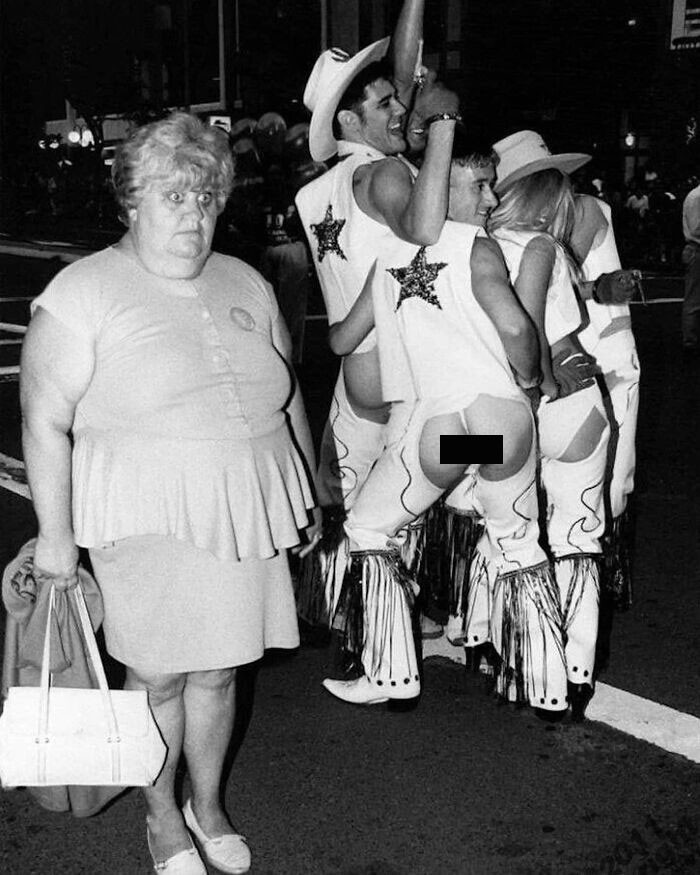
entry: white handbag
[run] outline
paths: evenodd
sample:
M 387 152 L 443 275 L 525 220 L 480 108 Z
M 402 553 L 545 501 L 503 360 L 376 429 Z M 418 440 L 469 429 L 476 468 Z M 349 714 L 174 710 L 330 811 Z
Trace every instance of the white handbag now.
M 79 785 L 144 786 L 153 784 L 164 765 L 167 749 L 149 707 L 146 690 L 122 691 L 109 689 L 80 585 L 72 589 L 91 661 L 99 684 L 99 689 L 85 689 L 50 687 L 49 678 L 51 620 L 54 612 L 55 588 L 51 589 L 39 687 L 10 687 L 0 719 L 0 781 L 4 787 L 29 786 Z

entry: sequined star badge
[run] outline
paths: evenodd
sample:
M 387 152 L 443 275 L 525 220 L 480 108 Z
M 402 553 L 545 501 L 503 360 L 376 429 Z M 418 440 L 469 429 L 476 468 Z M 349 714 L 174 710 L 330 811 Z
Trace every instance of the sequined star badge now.
M 389 268 L 388 272 L 398 281 L 401 287 L 399 298 L 396 307 L 397 312 L 403 301 L 413 297 L 418 297 L 442 310 L 439 299 L 434 293 L 434 283 L 440 271 L 447 266 L 447 263 L 427 263 L 425 252 L 425 247 L 421 247 L 413 258 L 408 267 L 398 268 Z
M 329 204 L 322 222 L 310 226 L 318 241 L 318 262 L 322 262 L 326 254 L 330 252 L 336 254 L 343 260 L 347 260 L 346 257 L 339 244 L 338 239 L 341 230 L 346 223 L 346 219 L 341 219 L 335 220 L 333 216 L 333 206 Z

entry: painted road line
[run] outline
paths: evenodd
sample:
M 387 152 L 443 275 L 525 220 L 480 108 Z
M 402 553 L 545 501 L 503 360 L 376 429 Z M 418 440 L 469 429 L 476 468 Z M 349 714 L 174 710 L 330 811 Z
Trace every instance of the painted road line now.
M 30 495 L 29 488 L 26 481 L 26 473 L 24 463 L 21 461 L 0 453 L 0 487 L 7 489 L 30 500 Z
M 597 682 L 594 695 L 586 710 L 587 719 L 603 723 L 615 729 L 661 748 L 669 752 L 679 754 L 696 763 L 700 763 L 700 719 L 694 716 L 605 684 Z M 423 659 L 442 657 L 461 664 L 465 663 L 464 647 L 452 645 L 444 635 L 436 639 L 424 639 L 422 643 Z

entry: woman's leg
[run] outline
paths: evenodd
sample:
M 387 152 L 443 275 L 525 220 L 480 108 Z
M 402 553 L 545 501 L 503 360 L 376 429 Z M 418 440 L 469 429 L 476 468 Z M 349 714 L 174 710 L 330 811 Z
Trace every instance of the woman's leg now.
M 601 550 L 600 539 L 604 530 L 604 485 L 608 437 L 610 430 L 596 386 L 554 403 L 544 416 L 540 412 L 540 436 L 543 456 L 542 467 L 542 482 L 547 495 L 548 511 L 548 542 L 555 561 L 555 572 L 561 603 L 568 677 L 573 685 L 586 684 L 592 688 L 599 615 L 599 561 Z
M 164 766 L 155 784 L 151 787 L 143 788 L 147 809 L 147 820 L 151 851 L 156 860 L 163 861 L 184 850 L 191 848 L 192 844 L 176 801 L 174 789 L 175 775 L 182 747 L 185 721 L 183 699 L 186 674 L 161 674 L 145 672 L 127 667 L 125 689 L 147 691 L 149 704 L 168 751 Z
M 474 494 L 475 504 L 482 512 L 486 528 L 487 560 L 473 563 L 469 587 L 470 598 L 469 623 L 465 636 L 468 645 L 477 646 L 483 642 L 473 622 L 481 616 L 471 603 L 478 596 L 490 611 L 490 631 L 494 646 L 500 658 L 496 689 L 506 698 L 529 703 L 539 709 L 562 712 L 566 707 L 566 677 L 557 590 L 547 558 L 539 543 L 539 509 L 536 485 L 536 455 L 533 417 L 526 402 L 481 397 L 464 413 L 468 428 L 483 429 L 482 433 L 503 433 L 503 462 L 498 465 L 484 465 L 479 469 Z M 486 590 L 491 597 L 483 598 Z
M 235 711 L 235 692 L 236 670 L 231 668 L 216 670 L 192 672 L 188 673 L 183 695 L 185 719 L 183 752 L 186 758 L 191 785 L 191 800 L 196 819 L 204 832 L 210 836 L 215 837 L 231 832 L 231 827 L 222 808 L 221 780 L 223 763 L 231 737 Z

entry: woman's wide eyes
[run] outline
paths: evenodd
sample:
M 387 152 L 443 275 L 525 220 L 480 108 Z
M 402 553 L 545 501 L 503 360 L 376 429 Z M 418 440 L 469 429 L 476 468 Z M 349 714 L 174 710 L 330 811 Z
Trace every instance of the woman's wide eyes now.
M 197 198 L 199 203 L 204 206 L 208 206 L 213 200 L 213 194 L 207 190 L 203 192 L 198 192 Z M 167 199 L 174 204 L 178 204 L 183 202 L 185 197 L 183 193 L 178 191 L 171 191 L 167 193 Z

